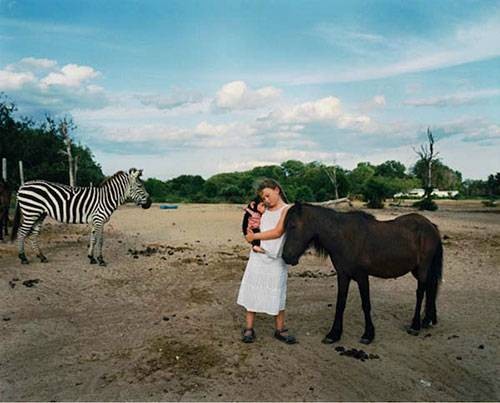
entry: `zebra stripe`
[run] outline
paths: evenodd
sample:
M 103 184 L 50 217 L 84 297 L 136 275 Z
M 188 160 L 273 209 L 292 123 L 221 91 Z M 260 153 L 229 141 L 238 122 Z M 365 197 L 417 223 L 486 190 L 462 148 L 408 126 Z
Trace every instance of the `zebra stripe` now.
M 145 208 L 149 208 L 151 201 L 140 178 L 142 171 L 131 169 L 128 174 L 122 171 L 118 172 L 106 180 L 98 187 L 76 187 L 44 181 L 31 181 L 26 183 L 19 189 L 17 197 L 18 207 L 22 214 L 22 221 L 18 232 L 19 256 L 23 263 L 28 263 L 24 251 L 24 241 L 27 236 L 33 235 L 32 243 L 35 250 L 42 261 L 46 261 L 38 245 L 37 236 L 44 218 L 48 215 L 58 221 L 66 223 L 92 223 L 91 240 L 89 250 L 89 256 L 91 263 L 95 263 L 94 254 L 94 247 L 97 243 L 97 258 L 100 263 L 104 264 L 102 257 L 102 235 L 103 225 L 107 222 L 114 211 L 128 199 Z

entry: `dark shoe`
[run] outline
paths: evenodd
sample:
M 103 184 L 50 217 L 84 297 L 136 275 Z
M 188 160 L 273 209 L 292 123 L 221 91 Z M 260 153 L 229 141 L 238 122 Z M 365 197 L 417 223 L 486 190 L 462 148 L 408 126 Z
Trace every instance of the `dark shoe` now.
M 253 328 L 249 328 L 251 329 L 244 329 L 243 331 L 242 342 L 247 343 L 252 343 L 255 341 L 256 337 L 256 336 L 255 332 Z
M 297 341 L 295 337 L 288 334 L 288 329 L 282 329 L 280 330 L 276 330 L 274 334 L 274 337 L 279 340 L 287 344 L 295 344 Z

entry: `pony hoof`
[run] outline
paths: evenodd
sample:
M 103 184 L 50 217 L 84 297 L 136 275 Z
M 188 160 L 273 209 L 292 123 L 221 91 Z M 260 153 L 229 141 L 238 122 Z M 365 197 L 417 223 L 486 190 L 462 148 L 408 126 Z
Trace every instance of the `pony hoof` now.
M 332 344 L 340 340 L 340 338 L 334 337 L 336 338 L 332 338 L 328 336 L 324 337 L 322 340 L 323 345 L 324 344 Z
M 360 338 L 359 342 L 362 344 L 368 345 L 369 344 L 374 340 L 372 339 L 364 338 Z
M 419 334 L 419 330 L 416 330 L 410 327 L 408 328 L 407 329 L 407 333 L 414 336 L 418 336 Z

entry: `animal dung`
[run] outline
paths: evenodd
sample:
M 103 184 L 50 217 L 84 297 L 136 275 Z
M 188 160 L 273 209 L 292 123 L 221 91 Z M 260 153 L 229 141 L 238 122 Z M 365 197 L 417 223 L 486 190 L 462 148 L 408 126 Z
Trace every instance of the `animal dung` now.
M 348 349 L 347 349 L 342 346 L 337 346 L 339 347 L 335 347 L 335 351 L 339 352 L 339 355 L 344 356 L 350 357 L 363 361 L 363 362 L 370 359 L 379 359 L 380 357 L 376 354 L 374 354 L 368 353 L 363 350 L 359 350 L 354 348 Z
M 38 279 L 31 279 L 29 280 L 23 281 L 23 285 L 29 288 L 33 287 L 41 281 Z

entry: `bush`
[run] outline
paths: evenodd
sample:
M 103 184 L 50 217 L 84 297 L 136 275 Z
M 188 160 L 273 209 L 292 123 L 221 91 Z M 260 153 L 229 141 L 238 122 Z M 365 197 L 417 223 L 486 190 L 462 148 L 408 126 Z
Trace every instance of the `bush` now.
M 412 206 L 417 208 L 420 210 L 436 211 L 438 208 L 437 204 L 431 199 L 433 198 L 425 198 L 423 199 L 418 201 L 414 203 L 413 204 Z
M 374 176 L 368 180 L 363 188 L 362 193 L 367 203 L 367 207 L 371 208 L 378 209 L 384 208 L 384 201 L 395 193 L 394 187 L 392 184 L 390 179 L 378 176 Z

